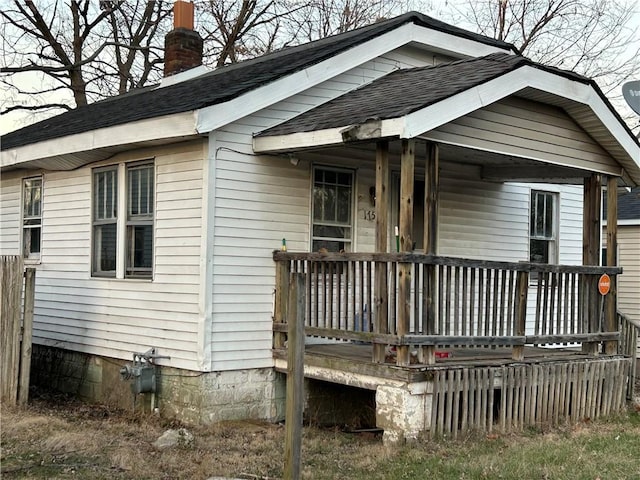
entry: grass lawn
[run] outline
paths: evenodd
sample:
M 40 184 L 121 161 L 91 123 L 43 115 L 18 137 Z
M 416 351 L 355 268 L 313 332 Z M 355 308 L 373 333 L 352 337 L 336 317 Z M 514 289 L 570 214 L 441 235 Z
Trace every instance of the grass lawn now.
M 1 460 L 2 479 L 206 479 L 216 476 L 247 479 L 274 479 L 282 476 L 284 433 L 283 426 L 252 422 L 227 422 L 208 427 L 187 428 L 196 437 L 192 445 L 158 451 L 151 445 L 167 428 L 179 426 L 154 417 L 140 416 L 100 406 L 39 399 L 25 409 L 2 406 L 0 421 L 2 447 Z M 384 447 L 379 436 L 305 427 L 303 445 L 303 479 L 500 479 L 640 479 L 640 413 L 630 412 L 607 421 L 587 422 L 552 430 L 540 429 L 516 434 L 477 436 L 456 440 L 425 440 L 414 445 L 391 449 Z

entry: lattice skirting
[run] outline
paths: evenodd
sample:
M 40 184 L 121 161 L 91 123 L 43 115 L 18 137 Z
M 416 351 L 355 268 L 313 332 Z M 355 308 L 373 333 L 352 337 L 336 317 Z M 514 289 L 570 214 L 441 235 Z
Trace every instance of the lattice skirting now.
M 620 411 L 625 403 L 625 394 L 631 365 L 629 358 L 604 358 L 598 359 L 491 367 L 465 368 L 435 371 L 431 409 L 431 435 L 457 435 L 461 432 L 476 430 L 482 432 L 517 430 L 533 426 L 554 425 L 588 419 L 593 419 Z

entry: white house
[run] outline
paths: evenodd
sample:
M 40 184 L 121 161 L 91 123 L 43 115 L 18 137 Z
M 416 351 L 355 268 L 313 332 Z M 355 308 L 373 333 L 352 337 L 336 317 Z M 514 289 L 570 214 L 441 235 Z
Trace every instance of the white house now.
M 247 417 L 273 419 L 281 417 L 282 385 L 272 350 L 276 266 L 271 252 L 281 249 L 284 238 L 289 252 L 375 252 L 381 198 L 387 195 L 384 234 L 385 251 L 396 251 L 395 229 L 398 225 L 403 249 L 478 260 L 585 265 L 583 221 L 585 185 L 640 185 L 640 145 L 594 82 L 576 74 L 540 65 L 521 57 L 512 45 L 468 32 L 415 12 L 366 27 L 210 71 L 197 67 L 165 77 L 161 84 L 88 105 L 5 135 L 2 139 L 0 210 L 0 254 L 21 256 L 37 269 L 34 340 L 41 358 L 57 359 L 61 377 L 73 371 L 81 393 L 101 401 L 130 401 L 117 372 L 136 353 L 156 348 L 159 384 L 155 402 L 163 413 L 198 422 Z M 401 178 L 412 178 L 411 195 L 430 190 L 423 161 L 434 143 L 439 151 L 437 228 L 432 250 L 422 239 L 426 206 L 417 201 L 413 207 L 413 227 L 401 216 Z M 389 180 L 386 194 L 376 187 L 376 148 L 388 144 Z M 417 160 L 405 170 L 408 147 Z M 178 25 L 172 34 L 194 35 Z

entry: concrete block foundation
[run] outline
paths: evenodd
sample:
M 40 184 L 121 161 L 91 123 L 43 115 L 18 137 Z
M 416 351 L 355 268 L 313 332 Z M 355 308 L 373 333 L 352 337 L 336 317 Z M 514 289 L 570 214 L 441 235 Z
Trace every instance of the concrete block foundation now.
M 417 440 L 419 435 L 430 429 L 430 417 L 432 396 L 430 392 L 427 394 L 426 384 L 408 384 L 401 387 L 382 385 L 377 388 L 375 396 L 376 404 L 376 425 L 384 430 L 382 442 L 386 445 L 394 445 Z
M 188 424 L 209 424 L 226 420 L 256 419 L 274 422 L 283 420 L 286 389 L 285 375 L 277 372 L 272 368 L 217 372 L 195 372 L 167 367 L 157 367 L 157 390 L 155 394 L 149 393 L 134 395 L 130 388 L 130 381 L 122 381 L 119 370 L 129 361 L 96 356 L 50 347 L 33 345 L 31 384 L 73 395 L 85 401 L 100 403 L 129 410 L 150 412 L 152 408 L 163 417 L 175 419 Z

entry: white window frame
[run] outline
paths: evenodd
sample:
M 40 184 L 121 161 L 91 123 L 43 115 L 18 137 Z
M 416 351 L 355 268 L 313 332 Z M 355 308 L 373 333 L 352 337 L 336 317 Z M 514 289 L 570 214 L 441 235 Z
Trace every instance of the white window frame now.
M 155 266 L 155 228 L 156 178 L 155 161 L 151 159 L 141 161 L 121 163 L 96 168 L 92 172 L 92 237 L 91 276 L 96 277 L 109 277 L 119 279 L 133 279 L 152 280 Z M 97 206 L 96 195 L 96 175 L 102 172 L 115 170 L 116 176 L 116 215 L 107 219 L 96 219 L 96 210 Z M 96 233 L 99 226 L 112 223 L 116 224 L 116 264 L 115 271 L 102 272 L 97 263 L 97 254 L 99 243 Z M 139 208 L 131 209 L 134 196 L 130 190 L 131 172 L 135 170 L 142 170 L 151 166 L 150 174 L 147 178 L 148 182 L 147 194 L 149 201 L 143 214 L 138 215 Z M 151 228 L 150 250 L 151 266 L 143 267 L 132 265 L 135 254 L 135 231 L 139 226 Z
M 311 239 L 310 244 L 311 251 L 314 251 L 314 243 L 323 241 L 344 243 L 343 251 L 353 251 L 355 232 L 355 221 L 354 208 L 356 181 L 355 171 L 351 169 L 340 168 L 323 165 L 314 165 L 312 169 L 311 188 L 311 222 L 310 235 Z M 316 187 L 316 175 L 318 171 L 333 172 L 337 174 L 348 174 L 350 177 L 350 196 L 348 208 L 349 214 L 349 218 L 348 222 L 341 222 L 315 221 L 315 203 L 314 194 Z M 349 237 L 327 237 L 320 235 L 314 235 L 316 225 L 320 226 L 345 228 L 349 229 Z M 335 187 L 341 187 L 348 186 L 336 182 Z
M 557 192 L 553 192 L 542 190 L 536 190 L 532 189 L 530 193 L 529 216 L 529 263 L 558 264 L 558 235 L 559 229 L 558 216 L 559 208 L 559 196 Z M 532 258 L 532 246 L 532 241 L 547 242 L 547 262 L 541 261 L 534 261 Z M 543 200 L 544 212 L 545 218 L 542 219 L 542 225 L 541 230 L 538 230 L 539 209 L 533 207 L 540 201 L 538 200 Z M 552 203 L 549 209 L 546 208 L 550 199 Z M 546 217 L 549 211 L 551 215 L 550 219 Z
M 41 260 L 42 244 L 42 226 L 43 202 L 44 182 L 43 175 L 30 177 L 22 179 L 21 225 L 21 236 L 22 254 L 25 260 L 29 262 L 37 262 Z M 27 192 L 32 193 L 33 187 L 29 184 L 32 182 L 39 182 L 38 212 L 30 211 L 26 211 L 29 204 L 33 207 L 33 202 L 27 202 Z M 40 239 L 38 252 L 31 251 L 31 237 L 34 230 L 39 230 Z
M 125 277 L 132 278 L 151 278 L 153 274 L 154 240 L 155 190 L 155 170 L 153 162 L 144 162 L 127 165 L 126 173 L 127 185 L 126 232 L 126 254 Z M 151 243 L 149 254 L 151 258 L 149 267 L 135 265 L 137 238 L 136 233 L 140 227 L 145 228 L 150 227 Z M 145 186 L 146 200 L 142 202 L 143 196 L 139 194 L 135 200 L 132 187 L 133 177 L 132 172 L 136 171 L 146 173 L 137 177 L 137 187 L 139 192 Z M 146 177 L 146 186 L 142 183 Z
M 116 277 L 117 267 L 118 205 L 119 205 L 118 199 L 119 187 L 118 181 L 119 177 L 117 164 L 110 166 L 92 170 L 92 241 L 92 276 Z M 102 237 L 98 235 L 98 231 L 109 225 L 114 225 L 116 230 L 116 235 L 113 255 L 115 262 L 113 270 L 102 270 L 100 259 L 97 256 L 102 249 Z M 111 182 L 112 198 L 111 213 L 107 212 L 107 192 L 106 188 L 102 193 L 101 198 L 98 198 L 99 193 L 96 188 L 97 176 L 105 174 L 105 180 Z M 108 176 L 113 176 L 109 180 Z

